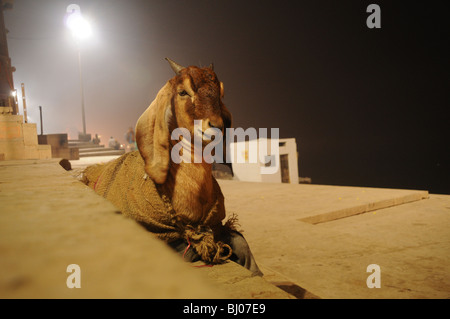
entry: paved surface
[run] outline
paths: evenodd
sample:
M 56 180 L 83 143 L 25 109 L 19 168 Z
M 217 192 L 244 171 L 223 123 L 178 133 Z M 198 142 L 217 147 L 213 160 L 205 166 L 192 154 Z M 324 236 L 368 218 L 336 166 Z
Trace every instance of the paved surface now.
M 422 191 L 307 185 L 249 183 L 221 180 L 220 184 L 226 199 L 225 203 L 228 214 L 233 212 L 238 215 L 245 236 L 250 243 L 256 259 L 260 265 L 281 276 L 274 278 L 266 277 L 269 281 L 278 282 L 283 276 L 294 285 L 322 298 L 450 298 L 450 196 L 446 195 L 429 195 Z M 331 213 L 334 207 L 338 211 L 353 212 L 357 215 L 315 224 L 307 222 L 306 217 Z M 380 265 L 381 288 L 368 288 L 366 282 L 368 277 L 367 266 L 373 264 Z M 353 208 L 362 206 L 374 209 L 361 214 Z M 380 209 L 385 205 L 390 206 L 398 202 L 397 206 Z
M 448 271 L 450 264 L 450 195 L 429 195 L 423 191 L 397 190 L 333 186 L 250 183 L 223 180 L 219 181 L 225 196 L 228 215 L 236 213 L 257 261 L 265 274 L 264 278 L 251 277 L 248 271 L 233 263 L 211 267 L 198 267 L 183 262 L 162 243 L 134 222 L 117 213 L 111 204 L 73 178 L 74 172 L 66 172 L 54 161 L 0 161 L 0 298 L 115 298 L 119 297 L 150 298 L 420 298 L 450 298 L 450 278 Z M 78 263 L 82 271 L 82 289 L 70 289 L 66 287 L 67 264 Z M 367 267 L 370 263 L 380 265 L 381 288 L 368 288 L 366 282 L 368 276 Z M 90 161 L 72 163 L 76 170 L 95 161 L 105 161 L 110 159 L 95 158 Z

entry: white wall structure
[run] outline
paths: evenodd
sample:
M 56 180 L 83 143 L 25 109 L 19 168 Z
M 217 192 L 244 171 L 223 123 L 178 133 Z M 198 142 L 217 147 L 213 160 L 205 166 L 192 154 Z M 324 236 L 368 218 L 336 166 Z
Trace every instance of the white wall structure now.
M 259 182 L 290 183 L 297 184 L 299 180 L 297 154 L 297 146 L 295 138 L 278 139 L 278 147 L 274 147 L 275 140 L 263 138 L 246 141 L 230 143 L 230 156 L 232 160 L 232 166 L 235 179 L 243 181 Z

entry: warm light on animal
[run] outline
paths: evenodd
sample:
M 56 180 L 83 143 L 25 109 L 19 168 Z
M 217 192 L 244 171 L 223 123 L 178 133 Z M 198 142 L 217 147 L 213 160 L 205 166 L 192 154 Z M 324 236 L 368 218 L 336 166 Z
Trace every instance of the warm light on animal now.
M 212 176 L 212 165 L 203 160 L 199 163 L 198 157 L 195 159 L 194 140 L 195 136 L 201 137 L 202 143 L 202 149 L 211 142 L 211 135 L 207 130 L 212 128 L 220 130 L 223 134 L 225 129 L 231 127 L 231 114 L 222 102 L 224 94 L 224 85 L 218 79 L 211 66 L 203 68 L 192 66 L 184 68 L 169 59 L 169 63 L 176 74 L 159 92 L 156 98 L 138 120 L 136 127 L 136 139 L 139 151 L 145 162 L 145 171 L 155 183 L 160 184 L 163 191 L 171 198 L 175 210 L 184 213 L 189 220 L 198 221 L 208 213 L 217 199 L 213 195 L 213 188 L 216 183 Z M 178 163 L 173 162 L 170 157 L 172 148 L 180 141 L 171 139 L 171 133 L 178 128 L 187 129 L 192 140 L 186 141 L 190 148 L 191 163 L 182 162 Z M 217 214 L 224 218 L 225 214 L 222 204 Z M 201 127 L 194 125 L 194 120 L 201 120 Z

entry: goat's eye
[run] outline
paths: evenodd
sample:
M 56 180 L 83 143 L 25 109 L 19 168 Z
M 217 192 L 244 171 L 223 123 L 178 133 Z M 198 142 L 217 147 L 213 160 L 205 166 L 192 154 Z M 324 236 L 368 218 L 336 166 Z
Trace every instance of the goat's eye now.
M 179 93 L 180 96 L 183 96 L 190 95 L 184 90 L 180 92 Z

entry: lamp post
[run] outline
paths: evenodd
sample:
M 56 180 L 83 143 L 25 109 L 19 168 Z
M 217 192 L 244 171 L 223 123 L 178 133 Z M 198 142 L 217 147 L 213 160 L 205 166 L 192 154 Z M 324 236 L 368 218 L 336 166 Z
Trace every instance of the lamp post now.
M 87 137 L 86 130 L 85 111 L 83 81 L 81 62 L 81 58 L 80 41 L 90 36 L 92 32 L 91 28 L 87 20 L 85 20 L 81 14 L 81 11 L 79 6 L 75 4 L 70 4 L 66 10 L 68 14 L 66 21 L 66 25 L 72 33 L 76 43 L 78 54 L 79 75 L 80 81 L 81 107 L 82 114 L 83 134 L 83 138 Z

